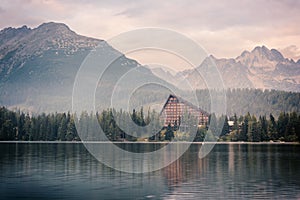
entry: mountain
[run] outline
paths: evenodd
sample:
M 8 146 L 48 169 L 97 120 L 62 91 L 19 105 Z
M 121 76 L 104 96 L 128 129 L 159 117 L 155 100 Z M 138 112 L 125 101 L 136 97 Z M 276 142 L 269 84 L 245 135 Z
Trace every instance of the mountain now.
M 153 67 L 151 68 L 150 68 L 152 72 L 152 73 L 161 78 L 174 85 L 178 84 L 177 83 L 177 80 L 175 76 L 176 74 L 176 72 L 170 69 L 166 69 L 161 67 Z
M 243 52 L 240 56 L 236 58 L 236 61 L 242 65 L 247 67 L 247 74 L 248 78 L 252 83 L 255 88 L 273 89 L 291 91 L 300 91 L 300 65 L 291 60 L 284 58 L 280 52 L 274 49 L 270 50 L 264 46 L 255 48 L 250 52 Z
M 95 95 L 98 99 L 97 105 L 104 104 L 100 101 L 108 101 L 112 93 L 115 89 L 114 87 L 120 78 L 128 72 L 141 79 L 157 82 L 174 87 L 155 76 L 148 68 L 142 66 L 137 62 L 124 56 L 123 54 L 112 47 L 104 41 L 79 35 L 70 29 L 66 24 L 50 22 L 42 24 L 36 28 L 32 29 L 25 26 L 18 28 L 6 28 L 0 31 L 0 105 L 4 105 L 12 108 L 16 107 L 36 112 L 45 112 L 66 111 L 71 110 L 72 94 L 73 86 L 77 72 L 82 63 L 87 56 L 96 49 L 101 58 L 96 65 L 99 67 L 105 67 L 105 61 L 109 59 L 113 54 L 118 56 L 105 72 L 105 77 L 101 79 L 103 87 L 96 91 Z M 127 84 L 133 84 L 136 79 Z M 129 93 L 125 88 L 124 94 Z M 88 82 L 90 77 L 86 77 Z M 109 106 L 108 102 L 105 106 Z
M 175 76 L 161 69 L 154 68 L 153 73 L 154 73 L 182 89 L 201 89 L 206 88 L 205 79 L 199 76 L 198 72 L 209 73 L 209 70 L 212 64 L 216 65 L 222 77 L 225 87 L 230 88 L 246 88 L 269 89 L 288 91 L 300 92 L 300 59 L 296 62 L 290 59 L 284 58 L 280 52 L 274 49 L 269 50 L 266 46 L 256 47 L 250 52 L 245 50 L 241 55 L 234 59 L 234 58 L 227 59 L 223 58 L 219 59 L 212 56 L 207 57 L 196 70 L 191 69 L 178 72 Z M 187 81 L 192 87 L 187 87 Z
M 290 59 L 284 58 L 280 52 L 274 49 L 269 50 L 266 46 L 256 47 L 250 52 L 245 51 L 239 56 L 234 59 L 233 58 L 229 59 L 221 58 L 223 59 L 218 59 L 213 56 L 207 57 L 197 69 L 199 71 L 206 71 L 214 63 L 215 63 L 223 79 L 225 87 L 230 88 L 248 88 L 271 89 L 289 91 L 300 92 L 300 59 L 296 62 Z M 179 80 L 188 80 L 194 88 L 205 88 L 204 80 L 199 78 L 195 70 L 185 70 L 177 73 L 176 78 Z M 178 86 L 183 85 L 179 82 Z
M 72 31 L 64 24 L 51 22 L 45 23 L 36 28 L 32 29 L 25 26 L 18 28 L 6 28 L 0 32 L 0 90 L 1 96 L 0 101 L 1 105 L 11 106 L 15 106 L 23 108 L 29 108 L 29 110 L 40 111 L 54 110 L 58 107 L 68 107 L 69 102 L 72 91 L 72 86 L 77 71 L 82 61 L 91 50 L 98 45 L 101 40 L 94 39 L 78 35 Z
M 34 112 L 44 112 L 67 111 L 71 110 L 73 86 L 81 65 L 87 56 L 95 54 L 101 59 L 95 60 L 95 69 L 105 72 L 95 89 L 95 107 L 99 109 L 111 106 L 111 97 L 115 95 L 115 108 L 127 106 L 131 108 L 149 104 L 155 102 L 158 109 L 171 92 L 188 100 L 192 99 L 189 90 L 198 88 L 206 88 L 205 80 L 201 79 L 195 70 L 187 70 L 176 73 L 160 68 L 150 69 L 134 60 L 128 58 L 103 40 L 78 35 L 65 24 L 49 22 L 32 29 L 25 26 L 18 28 L 6 28 L 0 31 L 0 104 L 12 108 L 16 107 Z M 210 77 L 211 64 L 215 63 L 224 81 L 226 88 L 254 88 L 271 89 L 300 92 L 300 59 L 296 62 L 283 57 L 279 51 L 262 46 L 254 48 L 251 52 L 245 51 L 237 58 L 225 59 L 219 59 L 212 56 L 207 57 L 197 69 Z M 97 74 L 90 73 L 82 80 L 86 82 L 93 80 L 98 80 Z M 106 70 L 107 62 L 111 58 L 116 57 Z M 150 83 L 139 87 L 141 82 Z M 83 92 L 82 99 L 87 98 Z M 128 103 L 128 97 L 131 93 L 130 101 Z M 212 75 L 210 79 L 215 80 Z

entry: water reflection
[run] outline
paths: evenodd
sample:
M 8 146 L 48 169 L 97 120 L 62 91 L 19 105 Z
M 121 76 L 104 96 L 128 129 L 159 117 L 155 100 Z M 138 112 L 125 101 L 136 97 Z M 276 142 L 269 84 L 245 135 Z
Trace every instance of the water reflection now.
M 143 174 L 133 174 L 117 171 L 102 164 L 89 154 L 82 144 L 0 144 L 0 187 L 1 199 L 27 198 L 36 199 L 54 198 L 59 199 L 146 199 L 150 198 L 159 199 L 184 199 L 231 198 L 262 198 L 295 199 L 300 198 L 300 158 L 299 154 L 300 145 L 271 145 L 263 144 L 259 145 L 243 144 L 218 144 L 208 156 L 202 159 L 197 158 L 201 145 L 196 144 L 191 146 L 187 152 L 177 160 L 162 170 Z M 121 148 L 139 149 L 144 148 L 139 144 L 126 144 Z M 156 145 L 145 147 L 148 151 L 160 147 Z M 132 163 L 133 167 L 141 162 Z M 145 166 L 150 163 L 143 162 Z
M 298 199 L 300 196 L 300 166 L 299 145 L 278 145 L 228 144 L 215 145 L 214 151 L 206 157 L 202 159 L 197 159 L 197 152 L 201 146 L 192 145 L 189 151 L 177 161 L 164 169 L 164 175 L 167 181 L 167 184 L 172 192 L 166 195 L 176 198 L 183 199 L 186 197 L 193 198 L 237 198 L 241 197 L 248 198 L 271 198 Z

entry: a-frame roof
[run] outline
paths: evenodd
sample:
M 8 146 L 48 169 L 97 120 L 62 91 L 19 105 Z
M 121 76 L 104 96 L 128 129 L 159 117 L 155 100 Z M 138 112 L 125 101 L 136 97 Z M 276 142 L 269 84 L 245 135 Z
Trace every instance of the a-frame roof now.
M 180 97 L 178 97 L 172 94 L 170 94 L 163 107 L 160 113 L 161 114 L 164 110 L 168 103 L 170 98 L 176 98 L 178 101 L 179 102 L 184 104 L 202 113 L 206 115 L 209 115 L 209 113 L 200 108 L 199 108 L 190 102 Z

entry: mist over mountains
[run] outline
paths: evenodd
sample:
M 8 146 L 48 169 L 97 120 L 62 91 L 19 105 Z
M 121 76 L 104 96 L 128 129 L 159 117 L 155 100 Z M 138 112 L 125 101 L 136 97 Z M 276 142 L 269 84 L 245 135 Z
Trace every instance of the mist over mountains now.
M 227 59 L 225 58 L 218 59 L 212 55 L 206 58 L 199 67 L 195 69 L 191 69 L 179 72 L 173 77 L 168 71 L 161 69 L 153 69 L 153 72 L 161 78 L 165 77 L 178 87 L 186 89 L 182 83 L 183 80 L 188 80 L 193 89 L 202 89 L 206 88 L 204 77 L 204 79 L 199 79 L 198 71 L 205 71 L 210 67 L 211 63 L 215 63 L 223 79 L 224 85 L 227 88 L 245 88 L 268 89 L 272 89 L 286 91 L 300 92 L 300 59 L 296 63 L 293 59 L 284 58 L 282 54 L 275 49 L 271 49 L 271 50 L 264 46 L 260 47 L 259 46 L 254 48 L 251 52 L 245 50 L 239 57 Z
M 122 74 L 134 70 L 135 76 L 141 79 L 146 79 L 166 85 L 174 90 L 181 89 L 186 90 L 186 82 L 187 80 L 193 89 L 201 89 L 206 88 L 204 81 L 200 79 L 194 70 L 187 70 L 179 72 L 175 75 L 163 69 L 150 69 L 134 60 L 130 59 L 123 55 L 103 40 L 86 37 L 77 34 L 64 24 L 51 22 L 45 23 L 33 29 L 24 26 L 19 28 L 6 28 L 0 31 L 0 105 L 4 105 L 11 108 L 16 107 L 36 112 L 43 112 L 66 111 L 71 110 L 73 84 L 77 73 L 81 64 L 89 53 L 96 48 L 101 49 L 102 55 L 108 57 L 113 54 L 120 54 L 119 58 L 113 62 L 111 68 L 105 72 L 108 74 L 102 82 L 105 87 L 95 95 L 101 100 L 108 98 Z M 279 51 L 262 46 L 263 47 L 255 47 L 251 52 L 245 51 L 239 56 L 233 59 L 219 59 L 212 56 L 207 57 L 197 69 L 201 71 L 208 69 L 211 63 L 215 63 L 221 74 L 226 88 L 250 88 L 271 89 L 287 91 L 300 92 L 300 60 L 294 61 L 283 57 Z M 162 91 L 161 94 L 147 94 L 144 90 L 141 94 L 154 101 L 167 95 L 171 91 Z M 125 88 L 123 94 L 131 92 Z
M 142 66 L 136 61 L 126 57 L 104 41 L 83 36 L 77 34 L 71 30 L 65 24 L 49 22 L 51 23 L 45 23 L 33 29 L 24 26 L 20 28 L 6 28 L 0 32 L 0 104 L 13 108 L 16 107 L 37 112 L 44 112 L 67 111 L 71 109 L 73 84 L 77 73 L 81 64 L 89 53 L 96 48 L 98 52 L 102 57 L 103 63 L 97 63 L 100 67 L 104 67 L 104 62 L 113 55 L 118 55 L 117 59 L 113 61 L 105 72 L 105 78 L 101 80 L 104 85 L 100 94 L 97 90 L 96 96 L 98 96 L 100 101 L 109 99 L 110 93 L 114 90 L 114 86 L 120 77 L 130 70 L 138 77 L 144 79 L 154 79 L 163 84 L 169 84 L 153 75 L 149 69 Z M 125 88 L 124 93 L 128 92 Z
M 35 110 L 47 110 L 46 107 L 51 109 L 56 107 L 56 103 L 66 107 L 69 101 L 67 98 L 71 95 L 73 82 L 77 71 L 81 63 L 86 56 L 101 40 L 80 36 L 73 32 L 66 25 L 52 22 L 43 24 L 33 30 L 25 26 L 18 28 L 6 28 L 0 32 L 0 65 L 1 103 L 2 105 L 23 107 L 28 108 L 32 107 Z M 37 104 L 39 101 L 44 103 Z

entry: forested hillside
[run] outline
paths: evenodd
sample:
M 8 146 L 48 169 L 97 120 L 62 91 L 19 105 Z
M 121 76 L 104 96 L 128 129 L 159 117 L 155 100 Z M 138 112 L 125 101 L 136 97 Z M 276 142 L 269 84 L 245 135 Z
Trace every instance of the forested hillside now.
M 274 116 L 278 117 L 281 112 L 300 112 L 300 93 L 290 92 L 271 90 L 249 89 L 228 89 L 226 92 L 226 97 L 227 115 L 230 116 L 237 114 L 238 116 L 243 115 L 248 112 L 257 116 L 262 115 L 269 115 L 271 112 Z M 196 94 L 199 101 L 199 105 L 205 109 L 209 111 L 210 101 L 210 96 L 208 90 L 197 90 Z M 216 90 L 211 92 L 217 92 Z
M 209 127 L 209 124 L 198 128 L 195 138 L 191 138 L 193 134 L 187 131 L 183 131 L 174 126 L 162 127 L 161 119 L 159 119 L 159 114 L 154 111 L 144 114 L 143 109 L 130 113 L 119 111 L 112 109 L 104 110 L 103 112 L 94 114 L 82 113 L 79 118 L 69 113 L 62 113 L 44 114 L 33 116 L 20 112 L 14 112 L 2 107 L 0 109 L 0 140 L 3 141 L 102 141 L 108 140 L 113 141 L 135 141 L 139 140 L 146 141 L 168 141 L 172 140 L 177 141 L 207 141 L 216 139 L 222 141 L 247 141 L 251 142 L 270 141 L 285 141 L 294 142 L 300 140 L 300 114 L 295 112 L 289 113 L 281 113 L 277 119 L 271 114 L 267 116 L 258 116 L 247 114 L 243 116 L 239 116 L 235 115 L 230 117 L 224 116 L 218 119 L 211 120 L 216 117 L 213 113 L 210 117 L 210 121 L 215 121 L 219 123 L 224 123 L 223 130 L 216 130 Z M 135 132 L 135 129 L 127 122 L 131 119 L 137 126 L 145 127 L 144 132 Z M 99 124 L 108 139 L 101 138 L 97 128 Z M 77 131 L 84 133 L 84 136 L 79 137 Z M 77 130 L 75 124 L 76 119 L 79 125 Z M 229 120 L 234 122 L 233 125 L 229 125 Z M 118 125 L 118 123 L 123 126 L 122 130 Z M 153 129 L 158 131 L 153 133 Z M 116 118 L 119 119 L 117 124 Z M 133 133 L 136 137 L 132 136 Z

